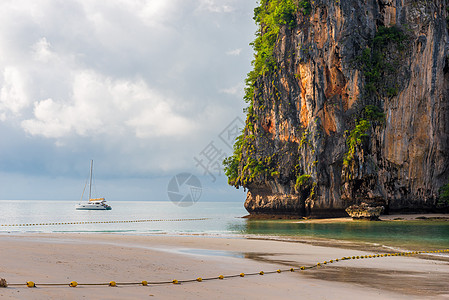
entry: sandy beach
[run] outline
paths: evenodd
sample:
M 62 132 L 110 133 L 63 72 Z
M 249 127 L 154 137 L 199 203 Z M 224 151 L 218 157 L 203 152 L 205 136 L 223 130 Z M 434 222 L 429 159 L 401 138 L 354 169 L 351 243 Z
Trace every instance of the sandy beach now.
M 411 221 L 432 220 L 445 220 L 445 221 L 449 220 L 449 214 L 434 214 L 426 213 L 424 214 L 399 214 L 385 215 L 381 215 L 379 219 L 381 221 Z M 314 223 L 324 223 L 347 222 L 351 222 L 354 220 L 350 217 L 343 217 L 341 218 L 334 218 L 314 219 L 294 220 L 291 222 Z
M 0 289 L 0 299 L 217 299 L 421 299 L 449 299 L 449 286 L 446 279 L 449 275 L 448 254 L 422 254 L 414 256 L 396 256 L 335 261 L 309 270 L 230 278 L 178 284 L 143 285 L 127 286 L 119 283 L 146 281 L 150 282 L 181 280 L 253 273 L 274 271 L 281 269 L 297 268 L 348 256 L 362 256 L 376 253 L 358 250 L 283 241 L 202 236 L 140 236 L 109 234 L 40 234 L 0 234 L 0 277 L 6 279 L 9 284 L 19 283 L 24 285 Z M 81 285 L 75 288 L 67 287 L 72 280 L 81 283 L 108 283 L 113 280 L 118 283 L 118 287 Z M 34 281 L 38 287 L 28 289 L 25 285 L 25 281 Z M 64 286 L 42 286 L 46 283 L 68 283 Z

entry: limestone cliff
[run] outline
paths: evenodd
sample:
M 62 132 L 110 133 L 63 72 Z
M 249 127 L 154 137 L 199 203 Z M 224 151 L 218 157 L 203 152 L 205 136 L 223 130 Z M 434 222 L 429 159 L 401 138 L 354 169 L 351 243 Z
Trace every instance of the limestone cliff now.
M 448 3 L 444 0 L 425 1 L 421 0 L 326 0 L 310 1 L 288 0 L 261 0 L 255 11 L 255 18 L 260 30 L 253 45 L 255 49 L 254 70 L 248 75 L 245 99 L 248 103 L 246 127 L 234 146 L 235 154 L 224 162 L 230 185 L 247 189 L 246 209 L 253 214 L 284 214 L 322 216 L 344 214 L 344 209 L 353 204 L 366 203 L 385 206 L 387 210 L 433 210 L 436 206 L 439 188 L 449 180 L 449 72 Z

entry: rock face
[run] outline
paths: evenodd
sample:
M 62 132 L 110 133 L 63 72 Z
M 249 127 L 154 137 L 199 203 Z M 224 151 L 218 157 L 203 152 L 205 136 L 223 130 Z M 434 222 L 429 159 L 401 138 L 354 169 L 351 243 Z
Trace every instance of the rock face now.
M 347 207 L 365 202 L 372 206 L 384 206 L 387 211 L 427 211 L 435 209 L 440 187 L 449 182 L 449 71 L 448 4 L 441 0 L 428 1 L 420 0 L 352 0 L 336 1 L 327 0 L 309 1 L 262 0 L 259 9 L 268 11 L 271 4 L 282 5 L 289 1 L 306 8 L 296 10 L 292 16 L 293 23 L 280 22 L 272 53 L 274 65 L 269 71 L 259 72 L 247 91 L 249 105 L 245 130 L 236 145 L 233 161 L 228 163 L 229 183 L 247 189 L 246 209 L 252 214 L 278 214 L 308 216 L 329 216 L 344 215 Z M 264 22 L 260 21 L 260 37 L 269 32 Z

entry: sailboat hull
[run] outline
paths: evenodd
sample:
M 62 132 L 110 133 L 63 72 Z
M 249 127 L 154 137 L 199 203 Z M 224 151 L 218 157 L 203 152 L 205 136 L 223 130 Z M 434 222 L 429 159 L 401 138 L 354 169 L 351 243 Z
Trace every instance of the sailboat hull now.
M 84 203 L 80 203 L 76 205 L 76 210 L 110 210 L 112 209 L 111 206 L 108 205 Z

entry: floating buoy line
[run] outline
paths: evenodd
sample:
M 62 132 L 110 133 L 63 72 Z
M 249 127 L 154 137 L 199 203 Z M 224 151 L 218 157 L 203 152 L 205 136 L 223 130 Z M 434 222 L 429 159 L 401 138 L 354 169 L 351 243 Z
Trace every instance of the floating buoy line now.
M 442 253 L 449 253 L 449 249 L 442 250 L 422 251 L 403 252 L 384 254 L 349 256 L 316 263 L 315 265 L 309 266 L 293 267 L 286 269 L 279 269 L 272 271 L 262 271 L 251 273 L 240 273 L 232 275 L 221 275 L 213 277 L 198 277 L 194 279 L 180 280 L 176 279 L 165 281 L 157 281 L 153 282 L 144 280 L 139 282 L 118 282 L 114 281 L 98 283 L 81 283 L 74 281 L 67 283 L 36 283 L 33 281 L 28 281 L 24 283 L 9 283 L 3 278 L 0 279 L 0 288 L 25 286 L 30 288 L 50 286 L 65 286 L 74 288 L 80 286 L 103 286 L 107 287 L 128 286 L 148 286 L 157 285 L 178 284 L 196 282 L 201 282 L 215 280 L 221 280 L 240 277 L 255 276 L 261 276 L 271 274 L 277 274 L 287 272 L 304 271 L 325 266 L 326 265 L 348 260 L 371 259 L 395 256 L 412 256 L 421 254 Z
M 105 221 L 93 221 L 71 222 L 61 222 L 41 223 L 37 223 L 15 224 L 0 224 L 0 227 L 19 227 L 40 226 L 44 226 L 67 225 L 73 225 L 96 224 L 101 224 L 124 223 L 132 223 L 155 222 L 168 222 L 191 221 L 199 221 L 208 220 L 211 218 L 183 218 L 179 219 L 153 219 L 131 220 L 127 220 Z

